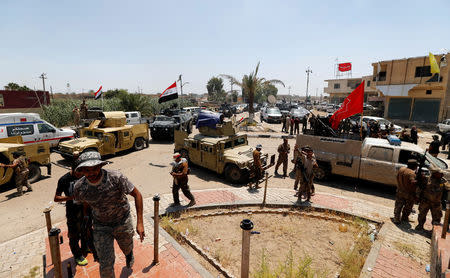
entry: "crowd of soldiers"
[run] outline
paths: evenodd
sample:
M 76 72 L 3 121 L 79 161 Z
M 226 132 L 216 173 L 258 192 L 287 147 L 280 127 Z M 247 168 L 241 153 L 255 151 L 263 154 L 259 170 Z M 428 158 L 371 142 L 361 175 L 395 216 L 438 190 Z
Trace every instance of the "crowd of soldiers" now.
M 294 148 L 294 154 L 291 162 L 295 165 L 292 170 L 295 174 L 294 190 L 297 191 L 295 195 L 300 202 L 304 196 L 306 202 L 311 202 L 311 196 L 314 196 L 315 190 L 313 182 L 314 176 L 314 169 L 318 168 L 314 153 L 311 147 L 307 146 L 300 147 L 296 144 Z M 275 176 L 281 176 L 278 172 L 279 167 L 283 164 L 283 177 L 287 177 L 288 165 L 288 158 L 290 151 L 290 146 L 287 138 L 283 138 L 283 143 L 278 146 L 278 159 L 275 168 Z M 254 165 L 255 171 L 255 179 L 258 180 L 262 177 L 263 169 L 260 156 L 261 156 L 262 145 L 258 144 L 253 152 Z
M 441 201 L 445 189 L 450 189 L 447 182 L 443 177 L 444 175 L 442 170 L 438 168 L 430 168 L 429 170 L 430 174 L 428 176 L 419 165 L 418 161 L 414 159 L 410 159 L 407 163 L 407 167 L 400 168 L 397 175 L 397 188 L 393 222 L 397 224 L 410 221 L 409 217 L 412 211 L 414 204 L 417 203 L 419 212 L 418 217 L 418 224 L 415 228 L 420 231 L 423 230 L 428 211 L 431 211 L 433 225 L 439 225 L 442 216 Z

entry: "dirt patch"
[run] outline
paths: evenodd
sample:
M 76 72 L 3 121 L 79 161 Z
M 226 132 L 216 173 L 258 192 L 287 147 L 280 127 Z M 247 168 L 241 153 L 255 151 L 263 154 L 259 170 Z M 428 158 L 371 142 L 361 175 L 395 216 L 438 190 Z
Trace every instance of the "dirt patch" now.
M 339 273 L 344 262 L 342 254 L 349 253 L 361 230 L 360 224 L 345 224 L 348 231 L 342 232 L 338 229 L 342 223 L 303 215 L 284 213 L 242 213 L 237 214 L 208 216 L 204 217 L 183 219 L 169 225 L 188 237 L 236 277 L 240 277 L 241 245 L 242 231 L 239 225 L 242 220 L 246 218 L 251 219 L 254 224 L 253 232 L 260 232 L 251 236 L 250 260 L 250 273 L 254 276 L 262 269 L 261 261 L 265 262 L 265 267 L 276 269 L 286 264 L 286 260 L 292 252 L 293 264 L 302 264 L 306 260 L 310 260 L 310 266 L 313 272 L 321 276 L 332 277 Z M 202 211 L 202 213 L 210 213 L 211 211 Z

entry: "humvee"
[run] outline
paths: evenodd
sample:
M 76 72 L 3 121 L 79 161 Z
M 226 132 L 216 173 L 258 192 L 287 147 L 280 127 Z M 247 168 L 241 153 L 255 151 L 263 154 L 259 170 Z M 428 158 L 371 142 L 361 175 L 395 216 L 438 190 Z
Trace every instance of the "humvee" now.
M 32 183 L 38 181 L 41 176 L 41 166 L 47 167 L 47 174 L 51 175 L 50 150 L 50 144 L 47 142 L 43 142 L 35 144 L 23 144 L 23 140 L 21 136 L 15 136 L 6 138 L 0 139 L 0 163 L 7 164 L 12 164 L 14 159 L 12 153 L 16 151 L 25 153 L 25 155 L 29 160 L 29 176 L 28 180 Z M 14 169 L 10 168 L 0 167 L 0 186 L 11 181 L 14 175 Z
M 231 121 L 226 121 L 222 128 L 212 129 L 205 127 L 199 128 L 201 134 L 191 135 L 189 137 L 186 131 L 175 130 L 175 152 L 179 152 L 182 156 L 187 158 L 191 163 L 211 170 L 219 174 L 223 174 L 228 181 L 232 183 L 243 183 L 254 177 L 253 160 L 253 148 L 248 145 L 247 134 L 236 134 L 236 130 L 233 127 Z M 263 167 L 267 167 L 268 161 L 268 154 L 262 154 L 261 159 Z
M 62 142 L 56 152 L 60 154 L 64 159 L 72 159 L 74 152 L 82 153 L 82 152 L 94 150 L 99 152 L 102 156 L 112 154 L 133 148 L 137 151 L 149 146 L 149 133 L 148 124 L 126 125 L 126 120 L 125 113 L 121 111 L 117 111 L 113 112 L 101 112 L 102 116 L 101 119 L 94 120 L 87 128 L 82 128 L 79 130 L 80 138 Z

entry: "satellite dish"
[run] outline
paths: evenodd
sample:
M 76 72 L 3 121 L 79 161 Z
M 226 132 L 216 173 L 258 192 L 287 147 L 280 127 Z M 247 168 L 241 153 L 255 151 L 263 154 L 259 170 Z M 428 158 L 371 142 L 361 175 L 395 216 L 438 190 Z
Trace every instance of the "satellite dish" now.
M 275 96 L 271 95 L 269 95 L 268 98 L 268 102 L 271 104 L 275 104 L 276 103 L 276 99 Z

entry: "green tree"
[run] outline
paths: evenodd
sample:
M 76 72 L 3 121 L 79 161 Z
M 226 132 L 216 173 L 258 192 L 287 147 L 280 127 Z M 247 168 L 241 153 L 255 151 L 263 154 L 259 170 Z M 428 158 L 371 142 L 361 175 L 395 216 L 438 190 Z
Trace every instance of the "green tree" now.
M 213 101 L 224 101 L 226 96 L 226 92 L 223 88 L 223 79 L 219 77 L 212 77 L 208 82 L 206 88 L 207 86 L 208 96 L 208 100 Z
M 261 91 L 264 86 L 271 84 L 280 84 L 284 87 L 284 83 L 280 80 L 275 79 L 269 80 L 264 79 L 266 78 L 259 77 L 257 76 L 259 68 L 260 63 L 259 61 L 254 71 L 247 75 L 244 75 L 241 81 L 230 75 L 222 74 L 222 76 L 230 80 L 232 84 L 235 84 L 241 87 L 243 92 L 243 96 L 248 95 L 247 101 L 249 106 L 249 121 L 253 123 L 254 113 L 253 104 L 255 99 L 255 95 L 260 91 Z
M 137 94 L 123 94 L 119 96 L 119 97 L 121 104 L 122 107 L 124 111 L 137 111 L 141 112 L 141 114 L 146 116 L 151 114 L 151 107 L 149 97 L 145 95 Z
M 128 94 L 128 90 L 126 89 L 119 89 L 115 88 L 117 89 L 108 90 L 105 92 L 104 93 L 104 98 L 111 99 L 111 98 L 120 97 L 124 95 Z
M 32 90 L 25 85 L 21 86 L 16 83 L 11 82 L 9 83 L 7 84 L 9 85 L 4 86 L 5 90 L 18 91 L 30 91 Z

